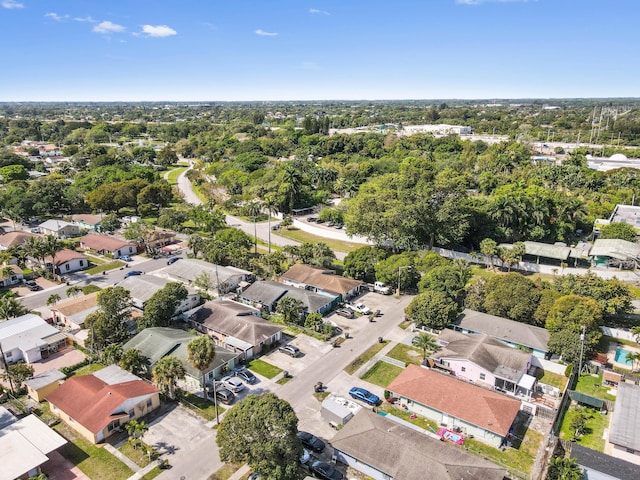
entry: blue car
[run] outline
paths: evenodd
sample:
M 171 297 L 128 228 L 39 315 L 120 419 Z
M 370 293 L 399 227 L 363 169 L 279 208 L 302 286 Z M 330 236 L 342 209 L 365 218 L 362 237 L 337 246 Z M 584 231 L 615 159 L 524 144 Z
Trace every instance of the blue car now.
M 132 276 L 138 276 L 143 274 L 143 272 L 141 271 L 134 270 L 127 273 L 126 273 L 124 278 L 128 278 Z
M 368 404 L 373 406 L 377 406 L 380 402 L 380 398 L 376 395 L 372 393 L 365 389 L 357 387 L 353 387 L 349 392 L 350 396 L 355 399 L 360 400 Z

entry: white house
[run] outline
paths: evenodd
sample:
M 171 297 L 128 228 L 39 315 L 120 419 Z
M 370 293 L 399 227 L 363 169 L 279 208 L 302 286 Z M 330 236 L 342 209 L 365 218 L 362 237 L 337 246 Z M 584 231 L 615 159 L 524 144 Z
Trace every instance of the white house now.
M 77 271 L 82 270 L 88 267 L 88 260 L 82 253 L 67 249 L 64 249 L 56 253 L 55 258 L 55 269 L 56 273 L 63 275 L 67 273 L 71 273 Z M 50 268 L 54 260 L 51 256 L 45 258 L 45 266 Z
M 134 306 L 142 311 L 146 302 L 157 292 L 166 286 L 167 284 L 172 283 L 170 279 L 158 277 L 151 275 L 140 275 L 127 278 L 117 284 L 129 291 Z M 195 288 L 187 286 L 188 296 L 176 308 L 175 314 L 182 313 L 191 310 L 201 304 L 200 295 Z
M 32 314 L 27 314 L 0 323 L 0 344 L 4 353 L 5 360 L 10 364 L 24 361 L 29 364 L 39 361 L 66 344 L 67 335 L 47 323 L 39 316 Z
M 39 225 L 39 233 L 47 235 L 53 235 L 62 239 L 79 236 L 81 232 L 79 225 L 61 220 L 51 219 Z
M 137 253 L 137 247 L 134 243 L 122 240 L 118 238 L 103 234 L 97 234 L 93 233 L 85 236 L 80 239 L 80 247 L 84 249 L 90 249 L 102 254 L 107 254 L 116 259 L 125 256 L 133 255 Z

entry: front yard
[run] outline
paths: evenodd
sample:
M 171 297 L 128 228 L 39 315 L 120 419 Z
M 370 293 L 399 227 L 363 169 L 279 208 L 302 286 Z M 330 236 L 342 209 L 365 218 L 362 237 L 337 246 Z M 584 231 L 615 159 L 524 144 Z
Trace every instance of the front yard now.
M 263 376 L 269 379 L 272 379 L 283 371 L 282 369 L 278 367 L 259 359 L 254 359 L 248 363 L 248 368 L 254 372 Z
M 402 368 L 395 365 L 392 365 L 384 361 L 377 361 L 371 369 L 366 372 L 361 378 L 376 385 L 386 388 L 403 370 Z
M 403 344 L 396 344 L 386 355 L 386 356 L 403 362 L 407 364 L 411 364 L 420 365 L 422 358 L 422 353 L 413 347 Z
M 207 421 L 211 421 L 216 419 L 216 410 L 213 402 L 211 401 L 190 393 L 184 392 L 182 395 L 181 402 L 185 407 L 191 410 Z M 225 408 L 218 403 L 218 416 L 224 412 Z
M 350 375 L 352 375 L 361 367 L 377 354 L 381 350 L 384 348 L 388 341 L 385 340 L 381 343 L 375 344 L 358 357 L 350 364 L 346 367 L 345 367 L 344 371 Z

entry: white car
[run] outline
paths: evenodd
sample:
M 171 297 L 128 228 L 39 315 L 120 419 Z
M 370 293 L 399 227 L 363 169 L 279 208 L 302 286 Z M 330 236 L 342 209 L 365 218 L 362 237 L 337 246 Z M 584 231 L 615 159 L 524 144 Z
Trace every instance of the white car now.
M 245 388 L 244 384 L 237 378 L 233 376 L 226 376 L 221 379 L 220 382 L 224 387 L 230 390 L 234 393 L 237 393 L 241 391 Z
M 367 306 L 362 303 L 359 303 L 355 304 L 351 304 L 347 305 L 348 308 L 356 312 L 364 315 L 368 315 L 371 311 Z

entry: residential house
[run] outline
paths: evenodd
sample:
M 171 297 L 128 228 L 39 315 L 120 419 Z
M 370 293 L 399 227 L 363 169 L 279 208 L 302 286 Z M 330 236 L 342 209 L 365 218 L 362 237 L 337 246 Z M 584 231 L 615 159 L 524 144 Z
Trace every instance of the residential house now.
M 102 217 L 100 216 L 89 214 L 77 214 L 72 216 L 72 221 L 79 226 L 81 230 L 96 231 L 101 231 L 101 227 Z
M 73 377 L 67 380 L 56 390 L 47 397 L 51 412 L 60 418 L 83 437 L 93 443 L 100 443 L 118 431 L 129 421 L 140 419 L 160 406 L 159 389 L 116 366 L 110 366 L 108 375 L 101 375 L 100 371 L 93 374 Z
M 12 247 L 16 247 L 21 245 L 25 243 L 28 239 L 35 236 L 34 234 L 28 232 L 20 231 L 13 231 L 0 235 L 0 250 L 7 250 Z
M 344 277 L 338 275 L 332 270 L 301 264 L 295 264 L 286 272 L 281 277 L 282 282 L 288 285 L 321 293 L 333 295 L 338 297 L 338 302 L 347 300 L 358 295 L 363 284 L 361 281 Z
M 81 248 L 93 250 L 100 254 L 110 256 L 115 259 L 125 256 L 133 255 L 137 253 L 137 246 L 133 243 L 111 236 L 104 234 L 91 233 L 81 238 L 79 242 Z
M 592 261 L 592 265 L 598 267 L 607 267 L 611 266 L 615 267 L 636 268 L 638 260 L 640 257 L 640 246 L 635 242 L 631 242 L 620 239 L 603 239 L 597 238 L 594 243 L 589 253 Z
M 69 442 L 34 415 L 29 415 L 19 420 L 1 405 L 0 407 L 0 480 L 10 480 L 36 477 L 41 473 L 53 474 L 58 472 L 43 470 L 43 465 L 50 460 L 55 451 Z
M 39 225 L 39 233 L 46 235 L 51 235 L 63 239 L 79 236 L 81 234 L 79 226 L 73 223 L 55 219 L 51 219 L 44 222 Z
M 503 445 L 511 431 L 512 426 L 521 406 L 521 402 L 501 394 L 457 379 L 451 376 L 443 374 L 414 365 L 409 365 L 387 388 L 410 411 L 434 421 L 447 428 L 459 428 L 464 435 L 472 435 L 478 440 L 496 447 Z
M 145 303 L 157 292 L 170 283 L 176 283 L 166 278 L 157 277 L 152 275 L 141 275 L 137 276 L 133 276 L 123 279 L 118 285 L 129 291 L 133 302 L 133 306 L 143 311 Z M 201 304 L 201 297 L 197 290 L 193 287 L 187 286 L 188 296 L 176 308 L 175 315 L 191 310 Z
M 27 314 L 1 322 L 0 323 L 0 341 L 6 362 L 11 364 L 23 361 L 29 364 L 37 362 L 64 347 L 67 342 L 67 335 L 50 325 L 37 315 L 31 314 Z
M 304 314 L 313 313 L 318 313 L 323 314 L 331 310 L 338 302 L 338 296 L 325 293 L 318 293 L 308 290 L 297 288 L 286 284 L 273 281 L 257 281 L 242 291 L 239 295 L 243 302 L 264 309 L 268 312 L 274 312 L 279 301 L 286 297 L 296 299 L 302 303 L 302 309 Z
M 523 347 L 531 351 L 534 356 L 542 358 L 548 355 L 548 349 L 549 333 L 546 329 L 500 317 L 468 309 L 465 309 L 452 326 L 453 329 L 464 333 L 485 334 L 503 342 L 512 347 Z
M 422 480 L 426 478 L 442 480 L 502 480 L 508 477 L 506 470 L 482 458 L 455 447 L 407 426 L 362 408 L 353 418 L 340 429 L 332 439 L 333 454 L 337 460 L 361 472 L 368 478 L 379 480 Z
M 175 241 L 176 233 L 171 231 L 166 231 L 156 230 L 151 236 L 147 242 L 147 248 L 154 251 L 166 246 L 174 242 Z
M 577 443 L 573 443 L 571 447 L 570 458 L 575 460 L 578 465 L 583 469 L 583 478 L 590 480 L 636 480 L 640 478 L 640 466 L 630 462 L 584 447 Z
M 88 260 L 84 254 L 68 249 L 63 249 L 56 253 L 55 258 L 53 258 L 49 256 L 45 258 L 45 267 L 50 268 L 55 260 L 55 272 L 60 275 L 66 274 L 85 269 L 88 267 Z
M 157 275 L 168 278 L 173 281 L 179 281 L 189 285 L 195 285 L 196 279 L 201 278 L 204 276 L 208 278 L 210 287 L 208 290 L 209 293 L 223 294 L 234 291 L 239 287 L 246 287 L 256 278 L 251 272 L 234 267 L 220 266 L 202 260 L 185 258 L 170 265 L 161 270 Z
M 187 361 L 187 344 L 198 336 L 182 330 L 165 327 L 151 327 L 143 330 L 122 346 L 125 351 L 132 349 L 138 349 L 143 355 L 149 359 L 149 369 L 152 370 L 158 360 L 166 356 L 173 356 L 181 360 L 186 370 L 187 375 L 185 381 L 188 388 L 202 388 L 202 374 Z M 214 359 L 209 366 L 205 373 L 207 384 L 211 383 L 214 379 L 218 379 L 230 370 L 234 369 L 237 363 L 239 355 L 220 346 L 216 346 Z
M 199 331 L 211 335 L 215 342 L 241 355 L 245 359 L 250 359 L 260 354 L 265 347 L 278 343 L 281 339 L 281 332 L 285 326 L 277 325 L 260 318 L 260 311 L 252 307 L 229 300 L 217 300 L 207 302 L 193 314 L 189 321 L 190 325 L 194 326 Z
M 54 320 L 55 324 L 68 326 L 71 331 L 84 328 L 84 324 L 87 316 L 99 309 L 97 298 L 99 292 L 94 292 L 75 298 L 71 298 L 57 303 L 50 307 L 51 313 Z
M 613 446 L 611 454 L 615 457 L 622 459 L 635 464 L 640 465 L 640 386 L 628 383 L 622 382 L 618 386 L 616 399 L 612 418 L 609 431 L 609 441 Z
M 2 273 L 0 273 L 0 287 L 10 287 L 17 284 L 23 283 L 24 277 L 22 269 L 16 265 L 11 264 L 0 266 Z
M 442 348 L 432 354 L 431 359 L 435 360 L 435 366 L 439 366 L 459 378 L 512 394 L 520 394 L 528 397 L 532 394 L 536 380 L 535 376 L 529 375 L 532 358 L 532 354 L 509 346 L 484 334 L 465 334 L 445 328 L 438 337 L 438 342 Z
M 47 396 L 58 388 L 61 383 L 67 376 L 55 368 L 41 373 L 25 381 L 24 383 L 27 388 L 27 396 L 37 402 L 42 402 Z

